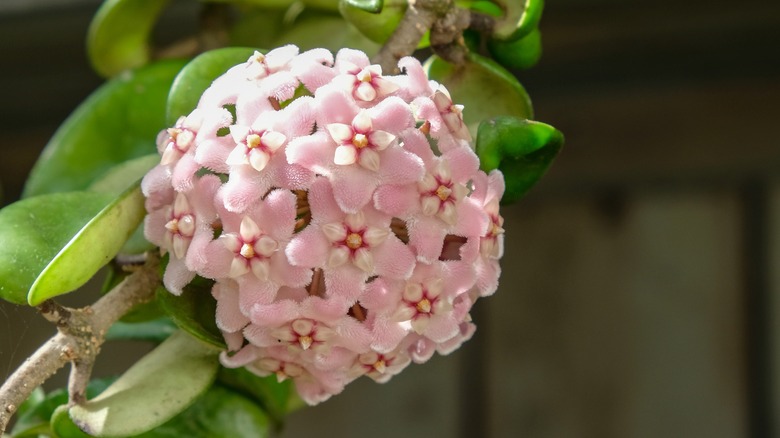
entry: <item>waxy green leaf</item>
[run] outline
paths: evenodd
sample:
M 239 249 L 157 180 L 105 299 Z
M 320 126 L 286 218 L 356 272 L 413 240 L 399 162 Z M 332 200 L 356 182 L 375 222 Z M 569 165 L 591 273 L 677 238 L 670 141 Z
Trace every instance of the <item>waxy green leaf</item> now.
M 31 287 L 44 269 L 84 226 L 112 201 L 113 196 L 107 194 L 90 192 L 71 192 L 44 195 L 19 201 L 0 210 L 0 289 L 0 298 L 18 304 L 27 304 L 27 297 Z
M 90 25 L 87 38 L 87 49 L 91 63 L 96 71 L 104 77 L 111 77 L 125 70 L 142 66 L 150 60 L 150 39 L 152 28 L 168 2 L 167 0 L 105 0 L 97 12 Z
M 176 437 L 199 438 L 228 437 L 233 438 L 262 438 L 270 436 L 271 423 L 266 413 L 252 401 L 237 393 L 228 389 L 216 385 L 212 387 L 189 408 L 166 423 L 146 433 L 140 435 L 136 438 L 165 438 Z
M 511 69 L 527 69 L 535 65 L 540 59 L 542 52 L 541 32 L 537 29 L 535 29 L 520 39 L 513 41 L 494 40 L 494 39 L 488 41 L 488 48 L 494 59 L 504 66 Z
M 397 27 L 403 17 L 408 6 L 407 0 L 388 0 L 381 5 L 379 10 L 375 12 L 357 5 L 355 0 L 341 0 L 339 7 L 340 12 L 345 19 L 362 33 L 367 38 L 376 43 L 382 44 L 390 37 Z M 426 37 L 417 48 L 427 47 L 429 43 L 426 32 Z
M 50 422 L 56 414 L 58 407 L 65 408 L 68 401 L 67 389 L 58 389 L 46 394 L 39 386 L 17 412 L 18 416 L 12 431 L 12 438 L 37 438 L 42 435 L 48 437 L 52 429 Z M 94 397 L 104 391 L 116 378 L 91 380 L 87 387 L 87 397 Z M 59 438 L 70 438 L 71 435 L 59 434 Z
M 119 195 L 130 187 L 135 184 L 150 170 L 160 162 L 160 155 L 156 153 L 146 155 L 120 163 L 113 167 L 97 180 L 88 187 L 88 190 Z
M 125 322 L 119 321 L 113 324 L 106 334 L 106 340 L 138 340 L 149 341 L 158 343 L 162 342 L 170 336 L 176 331 L 177 327 L 168 317 L 142 322 Z
M 519 40 L 536 29 L 541 18 L 544 5 L 544 0 L 494 0 L 501 8 L 504 12 L 503 18 L 498 19 L 494 28 L 493 36 L 498 39 L 513 41 Z
M 140 187 L 136 186 L 127 191 L 103 209 L 82 228 L 72 238 L 46 266 L 32 285 L 26 300 L 32 305 L 37 305 L 50 298 L 72 291 L 86 283 L 98 270 L 112 259 L 145 217 L 144 199 Z M 80 209 L 78 205 L 72 205 L 73 210 Z
M 384 0 L 341 0 L 340 2 L 341 4 L 367 12 L 375 14 L 382 12 L 384 4 Z
M 549 125 L 539 122 L 508 117 L 496 117 L 480 123 L 476 141 L 476 150 L 479 157 L 481 169 L 488 172 L 494 169 L 500 169 L 505 177 L 506 189 L 501 202 L 505 204 L 519 200 L 543 176 L 562 147 L 565 140 L 561 132 Z
M 167 125 L 173 125 L 179 117 L 187 115 L 196 108 L 201 95 L 212 83 L 218 77 L 225 73 L 229 68 L 246 61 L 257 49 L 237 47 L 229 47 L 206 52 L 196 57 L 185 66 L 176 77 L 170 89 L 167 106 Z
M 152 430 L 166 422 L 190 406 L 211 384 L 219 366 L 217 349 L 206 345 L 183 332 L 177 332 L 136 363 L 103 392 L 98 396 L 82 405 L 75 405 L 69 409 L 70 418 L 84 432 L 97 437 L 133 436 Z
M 260 377 L 243 368 L 223 368 L 219 372 L 217 378 L 219 383 L 244 395 L 259 403 L 277 425 L 281 425 L 288 414 L 305 404 L 297 395 L 293 387 L 292 380 L 288 379 L 282 382 L 278 381 L 275 375 Z
M 215 322 L 216 306 L 216 301 L 211 294 L 211 289 L 214 283 L 213 281 L 196 276 L 194 280 L 184 288 L 180 296 L 174 295 L 163 288 L 158 288 L 156 298 L 163 309 L 179 327 L 198 339 L 221 349 L 227 349 L 223 337 Z
M 464 120 L 473 136 L 475 136 L 480 122 L 484 119 L 497 116 L 508 115 L 523 119 L 533 118 L 533 111 L 530 98 L 525 90 L 515 77 L 498 64 L 493 61 L 471 52 L 466 63 L 461 66 L 455 66 L 435 56 L 426 61 L 425 67 L 430 78 L 438 81 L 447 87 L 455 104 L 461 104 L 465 106 L 463 113 Z
M 299 15 L 291 26 L 287 27 L 277 38 L 274 45 L 295 44 L 303 51 L 320 47 L 328 49 L 335 53 L 341 48 L 346 47 L 364 51 L 370 56 L 378 51 L 379 46 L 366 38 L 350 23 L 345 21 L 343 17 L 337 14 L 311 13 L 305 11 Z
M 135 71 L 125 73 L 104 84 L 77 108 L 59 128 L 47 145 L 27 180 L 23 196 L 28 197 L 46 193 L 84 190 L 113 167 L 128 160 L 156 152 L 155 140 L 159 131 L 165 128 L 165 111 L 168 92 L 175 77 L 185 62 L 176 60 L 155 63 Z

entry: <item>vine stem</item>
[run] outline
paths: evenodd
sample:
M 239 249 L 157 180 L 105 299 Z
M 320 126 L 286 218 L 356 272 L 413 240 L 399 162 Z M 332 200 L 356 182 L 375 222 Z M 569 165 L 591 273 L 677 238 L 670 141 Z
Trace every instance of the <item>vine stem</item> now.
M 393 33 L 373 58 L 372 62 L 380 65 L 385 74 L 395 74 L 400 73 L 397 63 L 402 57 L 411 55 L 416 49 L 425 33 L 432 28 L 436 21 L 447 14 L 454 6 L 453 0 L 409 0 L 408 7 L 401 21 Z
M 57 324 L 58 333 L 46 342 L 16 370 L 0 388 L 0 435 L 5 431 L 12 416 L 33 391 L 67 363 L 71 362 L 73 366 L 69 381 L 70 403 L 82 403 L 86 400 L 85 391 L 95 359 L 105 339 L 105 334 L 112 324 L 137 305 L 151 300 L 160 281 L 158 272 L 159 256 L 149 253 L 145 264 L 137 269 L 122 282 L 92 305 L 78 309 L 66 309 L 49 300 L 38 308 L 45 318 Z

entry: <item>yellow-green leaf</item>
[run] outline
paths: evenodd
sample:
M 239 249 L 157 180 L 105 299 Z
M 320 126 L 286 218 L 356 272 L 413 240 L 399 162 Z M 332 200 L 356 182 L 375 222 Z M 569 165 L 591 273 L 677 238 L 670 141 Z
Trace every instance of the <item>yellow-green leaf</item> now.
M 87 43 L 88 54 L 93 66 L 98 73 L 105 77 L 111 77 L 125 70 L 142 66 L 150 60 L 150 38 L 152 29 L 159 16 L 167 4 L 168 0 L 106 0 L 101 6 L 92 21 L 88 32 Z
M 136 363 L 101 394 L 83 405 L 76 405 L 69 409 L 70 418 L 84 432 L 97 437 L 135 436 L 153 429 L 169 420 L 184 410 L 209 388 L 216 374 L 219 364 L 217 357 L 219 350 L 204 344 L 183 332 L 177 332 Z
M 28 304 L 37 305 L 49 298 L 73 291 L 87 282 L 98 270 L 112 259 L 142 220 L 145 214 L 144 199 L 139 186 L 136 185 L 104 208 L 75 234 L 47 265 L 33 283 L 27 296 Z M 70 207 L 75 210 L 81 209 L 81 205 L 74 205 Z

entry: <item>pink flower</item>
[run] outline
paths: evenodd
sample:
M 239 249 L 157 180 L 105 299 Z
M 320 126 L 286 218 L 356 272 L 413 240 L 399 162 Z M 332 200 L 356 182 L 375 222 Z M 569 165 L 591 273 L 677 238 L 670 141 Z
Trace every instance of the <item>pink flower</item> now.
M 318 110 L 317 126 L 326 127 L 311 135 L 299 138 L 288 145 L 287 158 L 290 163 L 297 164 L 328 178 L 332 184 L 337 203 L 344 211 L 354 213 L 369 203 L 374 191 L 379 185 L 389 183 L 401 184 L 416 181 L 422 176 L 422 163 L 419 158 L 395 142 L 395 138 L 402 131 L 414 125 L 408 105 L 398 98 L 387 98 L 371 109 L 361 110 L 342 92 L 332 87 L 322 87 L 315 97 Z
M 169 291 L 178 295 L 184 286 L 194 278 L 195 272 L 203 267 L 204 263 L 203 251 L 212 237 L 211 224 L 217 217 L 213 204 L 213 198 L 219 184 L 219 179 L 211 174 L 198 179 L 190 192 L 176 194 L 172 205 L 164 206 L 149 213 L 145 220 L 145 235 L 148 240 L 170 254 L 168 265 L 163 280 Z
M 304 230 L 295 235 L 285 251 L 292 265 L 322 269 L 325 276 L 325 292 L 330 297 L 338 297 L 351 305 L 363 291 L 367 279 L 373 275 L 388 276 L 392 278 L 407 278 L 411 273 L 414 266 L 414 258 L 411 252 L 390 230 L 390 217 L 383 215 L 368 206 L 357 213 L 346 214 L 340 209 L 335 201 L 330 184 L 323 178 L 318 178 L 312 185 L 309 191 L 309 198 L 312 214 L 312 221 Z
M 211 292 L 217 303 L 215 319 L 228 347 L 219 360 L 226 367 L 243 367 L 260 376 L 275 375 L 278 380 L 291 379 L 303 400 L 314 405 L 341 391 L 348 383 L 362 375 L 383 383 L 413 362 L 425 362 L 436 352 L 447 355 L 475 332 L 468 313 L 476 300 L 496 291 L 503 246 L 503 220 L 497 207 L 504 189 L 501 173 L 482 173 L 462 117 L 462 106 L 453 103 L 447 90 L 427 78 L 418 60 L 407 57 L 398 62 L 405 74 L 388 77 L 361 52 L 344 48 L 335 57 L 323 48 L 300 53 L 294 45 L 263 53 L 255 52 L 247 61 L 227 71 L 201 97 L 198 108 L 161 134 L 157 142 L 162 161 L 141 182 L 148 213 L 145 223 L 147 238 L 170 256 L 162 282 L 175 295 L 197 275 L 215 280 Z
M 205 253 L 207 262 L 201 270 L 201 274 L 207 277 L 217 279 L 228 278 L 237 281 L 239 294 L 239 308 L 244 315 L 248 316 L 251 309 L 257 303 L 266 304 L 272 302 L 278 289 L 283 286 L 294 287 L 302 287 L 310 282 L 311 269 L 291 266 L 283 251 L 294 233 L 296 209 L 296 196 L 288 191 L 277 189 L 269 193 L 266 198 L 242 214 L 233 213 L 223 208 L 218 209 L 222 224 L 222 232 L 219 238 L 209 243 Z M 217 196 L 217 202 L 224 201 L 220 192 Z
M 399 89 L 398 85 L 382 76 L 382 68 L 378 65 L 369 65 L 368 57 L 362 52 L 350 49 L 341 49 L 337 55 L 335 67 L 340 73 L 332 80 L 338 87 L 352 96 L 356 101 L 368 103 L 385 97 Z

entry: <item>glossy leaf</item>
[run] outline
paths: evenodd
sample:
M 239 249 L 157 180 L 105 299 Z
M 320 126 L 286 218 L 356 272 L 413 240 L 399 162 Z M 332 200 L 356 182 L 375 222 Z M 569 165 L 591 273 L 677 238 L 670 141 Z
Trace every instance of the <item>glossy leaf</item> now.
M 168 93 L 174 78 L 185 62 L 176 60 L 155 63 L 135 71 L 122 74 L 102 86 L 78 107 L 59 128 L 47 145 L 27 180 L 23 196 L 28 197 L 46 193 L 84 190 L 119 163 L 156 152 L 155 139 L 160 130 L 165 127 L 165 110 Z
M 487 172 L 498 168 L 504 174 L 506 188 L 502 203 L 511 203 L 521 198 L 545 173 L 563 145 L 564 139 L 562 133 L 553 127 L 544 123 L 510 117 L 496 117 L 485 121 L 479 127 L 476 149 L 480 159 L 480 167 Z
M 138 438 L 169 438 L 176 437 L 199 438 L 227 437 L 234 438 L 261 438 L 270 436 L 270 420 L 264 411 L 250 400 L 231 390 L 216 385 L 212 387 L 189 408 L 166 423 L 153 430 L 138 436 Z
M 383 9 L 384 4 L 384 0 L 341 0 L 340 4 L 341 3 L 354 8 L 367 12 L 371 13 L 376 14 L 380 13 Z
M 256 49 L 237 47 L 229 47 L 206 52 L 198 56 L 188 63 L 176 77 L 170 89 L 167 106 L 166 116 L 167 124 L 171 127 L 180 116 L 186 116 L 196 108 L 201 95 L 212 83 L 215 79 L 223 74 L 230 68 L 245 61 L 253 54 Z
M 183 332 L 177 332 L 137 362 L 102 393 L 84 404 L 71 407 L 69 413 L 74 423 L 84 432 L 97 437 L 132 436 L 154 429 L 183 411 L 205 392 L 212 382 L 218 368 L 218 350 L 206 345 Z
M 464 119 L 472 135 L 476 135 L 479 124 L 484 119 L 497 116 L 508 115 L 523 119 L 533 118 L 533 111 L 530 98 L 522 86 L 513 75 L 493 61 L 472 53 L 464 65 L 457 67 L 435 56 L 426 61 L 425 66 L 430 78 L 438 81 L 445 85 L 451 94 L 454 103 L 465 105 L 463 113 Z
M 316 9 L 324 11 L 337 12 L 339 5 L 339 0 L 301 0 L 304 5 L 308 8 Z M 383 0 L 362 0 L 369 2 L 380 2 Z
M 130 187 L 135 184 L 150 170 L 160 162 L 160 156 L 157 152 L 136 158 L 117 164 L 89 186 L 87 190 L 119 195 Z
M 106 340 L 136 340 L 149 341 L 158 343 L 162 342 L 170 336 L 176 331 L 177 327 L 168 317 L 142 322 L 124 322 L 120 321 L 113 324 L 106 334 Z
M 107 193 L 119 194 L 134 184 L 137 184 L 140 179 L 160 161 L 160 155 L 156 153 L 129 160 L 116 165 L 100 178 L 89 186 L 88 190 Z M 119 251 L 119 254 L 133 255 L 141 254 L 156 247 L 145 239 L 144 232 L 144 224 L 141 222 Z
M 538 29 L 534 29 L 528 34 L 522 38 L 515 41 L 489 40 L 488 45 L 489 50 L 495 60 L 504 66 L 511 69 L 526 69 L 535 65 L 541 57 L 542 51 L 541 34 Z
M 493 34 L 495 38 L 511 41 L 515 41 L 524 37 L 536 29 L 541 18 L 544 5 L 544 0 L 494 0 L 505 12 L 504 16 L 496 22 Z
M 391 36 L 403 17 L 408 6 L 407 0 L 387 0 L 379 12 L 372 12 L 356 6 L 353 1 L 346 0 L 342 0 L 339 5 L 340 12 L 344 18 L 367 38 L 376 43 L 382 44 Z M 420 48 L 429 46 L 429 39 L 426 37 L 424 43 L 420 43 Z
M 243 368 L 223 368 L 219 371 L 217 379 L 221 384 L 238 392 L 250 398 L 261 405 L 277 425 L 281 425 L 287 414 L 298 408 L 298 399 L 291 380 L 286 380 L 279 383 L 275 375 L 260 377 Z
M 91 63 L 97 72 L 105 77 L 111 77 L 125 70 L 142 66 L 150 60 L 150 38 L 152 29 L 159 16 L 167 4 L 167 0 L 105 0 L 97 12 L 89 28 L 87 39 L 87 49 Z
M 202 341 L 221 349 L 226 349 L 223 337 L 215 322 L 216 306 L 216 301 L 211 294 L 212 281 L 197 276 L 189 285 L 185 286 L 182 294 L 178 296 L 172 294 L 163 288 L 159 288 L 157 292 L 157 299 L 164 310 L 179 327 Z
M 140 187 L 136 186 L 123 194 L 103 209 L 82 228 L 78 232 L 45 267 L 30 288 L 27 300 L 31 305 L 37 305 L 50 298 L 72 291 L 86 283 L 96 272 L 113 258 L 140 223 L 145 215 L 144 200 Z M 75 210 L 81 207 L 70 206 Z
M 110 195 L 90 192 L 73 192 L 45 195 L 19 201 L 0 210 L 0 289 L 0 298 L 19 304 L 27 304 L 28 291 L 44 269 L 84 226 L 100 212 L 114 197 Z
M 243 13 L 238 16 L 234 24 L 229 30 L 230 45 L 241 47 L 255 47 L 264 48 L 275 47 L 277 38 L 285 27 L 285 15 L 286 9 L 248 8 Z
M 66 389 L 59 389 L 46 394 L 41 388 L 37 388 L 19 410 L 17 420 L 12 430 L 12 437 L 17 438 L 27 437 L 36 438 L 42 435 L 48 436 L 51 429 L 49 424 L 58 406 L 64 406 L 68 401 L 68 395 Z M 107 388 L 116 378 L 108 378 L 106 379 L 96 379 L 90 382 L 87 387 L 87 397 L 95 397 Z M 60 435 L 61 438 L 67 438 L 63 435 Z
M 350 23 L 346 21 L 338 14 L 311 13 L 304 11 L 298 18 L 277 37 L 274 46 L 278 46 L 291 43 L 297 45 L 302 51 L 320 47 L 328 49 L 335 53 L 341 48 L 346 47 L 364 51 L 370 56 L 378 51 L 379 46 L 366 38 Z

